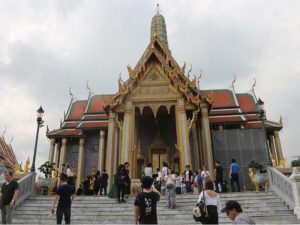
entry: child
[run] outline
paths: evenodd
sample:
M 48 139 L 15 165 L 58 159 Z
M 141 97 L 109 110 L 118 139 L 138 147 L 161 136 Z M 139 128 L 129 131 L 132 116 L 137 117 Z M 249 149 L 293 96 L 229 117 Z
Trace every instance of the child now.
M 154 188 L 153 183 L 153 178 L 148 176 L 144 176 L 141 180 L 142 184 L 143 192 L 140 192 L 136 197 L 134 204 L 134 218 L 135 224 L 158 224 L 157 217 L 157 212 L 156 208 L 157 202 L 160 198 L 160 195 L 158 191 Z
M 199 176 L 196 170 L 194 173 L 194 177 L 193 186 L 194 194 L 198 194 L 198 176 Z
M 186 193 L 185 178 L 185 173 L 182 173 L 181 180 L 181 192 L 182 194 Z
M 182 178 L 178 172 L 176 174 L 176 179 L 175 177 L 176 183 L 176 194 L 181 194 L 181 179 L 182 181 L 181 177 Z

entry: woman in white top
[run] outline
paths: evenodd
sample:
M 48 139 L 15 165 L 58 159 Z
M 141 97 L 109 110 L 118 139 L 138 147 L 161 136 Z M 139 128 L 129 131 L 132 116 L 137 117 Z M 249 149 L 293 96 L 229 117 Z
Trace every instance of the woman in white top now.
M 168 171 L 168 175 L 165 176 L 164 179 L 166 183 L 166 196 L 168 204 L 168 208 L 170 208 L 175 209 L 176 205 L 176 200 L 175 187 L 175 174 L 173 173 L 171 168 L 169 168 Z
M 205 166 L 201 167 L 203 168 L 201 173 L 202 181 L 202 185 L 204 188 L 206 183 L 210 177 L 210 173 L 209 172 L 206 168 Z
M 144 169 L 144 175 L 147 176 L 152 177 L 152 164 L 150 161 Z
M 69 185 L 74 185 L 74 180 L 73 173 L 69 164 L 66 164 L 66 172 L 68 179 L 67 181 Z
M 198 201 L 199 203 L 203 197 L 203 192 L 206 204 L 209 217 L 207 217 L 206 221 L 202 224 L 218 224 L 218 215 L 221 211 L 221 203 L 219 195 L 214 191 L 213 190 L 213 181 L 210 179 L 206 181 L 205 186 L 205 190 L 200 193 Z

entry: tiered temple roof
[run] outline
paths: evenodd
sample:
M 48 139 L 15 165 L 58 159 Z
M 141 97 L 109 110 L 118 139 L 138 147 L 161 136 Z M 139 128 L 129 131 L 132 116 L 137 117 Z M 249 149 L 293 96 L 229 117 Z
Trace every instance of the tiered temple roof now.
M 212 99 L 212 105 L 209 114 L 209 118 L 211 125 L 216 125 L 237 124 L 242 125 L 246 128 L 262 128 L 262 123 L 260 118 L 256 99 L 254 94 L 248 93 L 237 93 L 233 90 L 227 89 L 222 89 L 218 90 L 205 90 L 201 91 L 202 94 L 208 96 L 209 94 Z M 75 101 L 71 100 L 69 108 L 61 125 L 60 129 L 51 131 L 47 133 L 47 137 L 61 137 L 84 136 L 83 130 L 96 129 L 108 129 L 108 115 L 104 108 L 111 99 L 113 95 L 92 95 L 86 100 L 79 100 Z M 267 120 L 265 123 L 267 129 L 274 130 L 281 130 L 282 126 L 281 122 L 276 122 Z
M 16 170 L 20 170 L 20 167 L 17 160 L 12 147 L 11 143 L 9 144 L 6 143 L 4 136 L 3 136 L 1 137 L 0 138 L 0 160 L 4 165 L 8 169 L 16 171 Z

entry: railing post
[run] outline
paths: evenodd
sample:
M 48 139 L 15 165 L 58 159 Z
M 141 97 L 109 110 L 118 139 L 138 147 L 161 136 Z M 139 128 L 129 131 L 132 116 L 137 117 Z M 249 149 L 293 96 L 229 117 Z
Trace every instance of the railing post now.
M 296 218 L 300 219 L 300 172 L 298 168 L 296 167 L 294 167 L 293 172 L 289 179 L 291 179 L 290 180 L 292 184 L 293 193 L 294 201 L 294 214 L 298 217 Z

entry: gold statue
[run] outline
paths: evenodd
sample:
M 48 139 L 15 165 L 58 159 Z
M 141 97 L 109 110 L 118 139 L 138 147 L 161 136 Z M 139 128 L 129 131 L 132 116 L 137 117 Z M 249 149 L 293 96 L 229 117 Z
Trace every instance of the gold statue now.
M 24 171 L 25 173 L 29 173 L 30 167 L 30 160 L 28 155 L 28 159 L 27 159 L 24 167 Z

